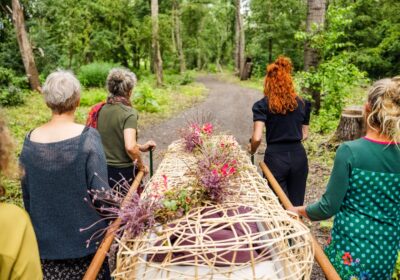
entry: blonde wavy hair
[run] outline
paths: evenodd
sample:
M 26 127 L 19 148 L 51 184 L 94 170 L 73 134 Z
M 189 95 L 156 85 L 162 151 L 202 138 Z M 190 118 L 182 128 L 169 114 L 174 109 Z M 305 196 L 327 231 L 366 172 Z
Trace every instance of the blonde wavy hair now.
M 0 115 L 0 175 L 8 175 L 11 169 L 12 163 L 13 161 L 12 156 L 13 158 L 13 153 L 12 153 L 14 145 L 8 129 L 5 122 L 4 118 Z M 0 197 L 4 195 L 5 194 L 5 190 L 3 186 L 2 186 L 0 181 Z
M 371 111 L 367 117 L 367 122 L 368 126 L 381 134 L 389 137 L 393 142 L 400 143 L 400 76 L 392 78 L 387 78 L 379 80 L 374 83 L 369 91 L 368 97 L 368 101 Z

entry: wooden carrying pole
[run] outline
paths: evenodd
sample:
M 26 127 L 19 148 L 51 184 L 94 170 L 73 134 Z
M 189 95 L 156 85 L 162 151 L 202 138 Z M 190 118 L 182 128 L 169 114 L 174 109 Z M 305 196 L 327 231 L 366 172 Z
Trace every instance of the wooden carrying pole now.
M 315 258 L 318 263 L 323 271 L 325 275 L 328 280 L 342 280 L 338 274 L 333 266 L 316 240 L 313 235 L 311 235 L 314 248 L 315 252 Z M 287 209 L 293 206 L 291 202 L 285 193 L 282 189 L 269 169 L 264 162 L 260 162 L 260 166 L 270 185 L 280 200 L 283 205 L 285 209 Z
M 93 259 L 89 267 L 84 276 L 83 280 L 95 280 L 102 266 L 106 256 L 113 241 L 115 236 L 116 232 L 120 226 L 121 222 L 121 218 L 117 218 L 112 224 L 108 230 Z M 144 171 L 139 171 L 135 178 L 135 179 L 128 193 L 124 199 L 122 203 L 121 208 L 125 206 L 131 198 L 136 191 L 140 184 L 144 175 Z

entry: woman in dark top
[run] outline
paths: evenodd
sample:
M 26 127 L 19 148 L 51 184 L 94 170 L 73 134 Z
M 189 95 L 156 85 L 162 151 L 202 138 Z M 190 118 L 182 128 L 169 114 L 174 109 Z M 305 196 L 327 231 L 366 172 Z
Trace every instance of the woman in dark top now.
M 57 71 L 47 77 L 43 90 L 45 102 L 52 112 L 52 116 L 49 122 L 35 129 L 26 136 L 20 158 L 20 162 L 24 172 L 22 187 L 24 205 L 31 218 L 38 242 L 44 279 L 82 279 L 96 251 L 96 242 L 87 243 L 93 234 L 102 230 L 108 225 L 105 221 L 99 222 L 101 218 L 90 201 L 89 191 L 108 190 L 106 161 L 99 134 L 95 129 L 86 127 L 74 122 L 74 114 L 80 100 L 80 83 L 70 72 L 62 71 Z M 99 279 L 111 279 L 105 261 Z M 81 232 L 81 229 L 92 225 L 89 229 Z
M 364 108 L 367 121 L 367 132 L 365 137 L 341 144 L 337 151 L 332 172 L 325 192 L 319 201 L 307 206 L 294 207 L 289 210 L 312 220 L 323 220 L 335 216 L 334 223 L 329 244 L 324 250 L 342 279 L 390 279 L 396 262 L 400 241 L 400 92 L 400 77 L 390 79 L 383 79 L 375 82 L 369 92 L 368 101 Z
M 250 150 L 251 154 L 255 153 L 261 142 L 264 126 L 266 126 L 266 139 L 267 147 L 264 158 L 264 161 L 271 171 L 293 204 L 297 206 L 303 204 L 307 177 L 308 173 L 308 163 L 306 153 L 301 141 L 307 139 L 310 114 L 310 103 L 297 95 L 294 89 L 294 85 L 291 77 L 292 65 L 288 58 L 280 56 L 276 61 L 268 66 L 264 86 L 264 97 L 253 105 L 253 134 L 251 140 Z
M 126 69 L 116 68 L 111 70 L 107 78 L 107 87 L 109 94 L 107 101 L 98 113 L 97 128 L 101 137 L 107 160 L 110 187 L 119 186 L 118 182 L 124 181 L 131 185 L 137 171 L 142 170 L 148 173 L 148 168 L 142 162 L 140 155 L 141 152 L 146 152 L 156 147 L 155 141 L 149 141 L 142 145 L 137 142 L 137 128 L 138 112 L 132 106 L 130 99 L 136 82 L 136 78 L 135 74 Z M 122 187 L 122 193 L 126 192 L 128 188 Z

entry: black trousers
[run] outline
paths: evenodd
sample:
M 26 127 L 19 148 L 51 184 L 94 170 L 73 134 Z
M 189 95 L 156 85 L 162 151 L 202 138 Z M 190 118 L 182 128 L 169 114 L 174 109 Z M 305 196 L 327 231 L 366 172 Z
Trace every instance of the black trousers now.
M 294 206 L 299 206 L 303 205 L 304 201 L 306 182 L 308 174 L 308 162 L 305 150 L 301 143 L 293 143 L 289 144 L 272 144 L 268 145 L 264 157 L 264 161 Z
M 138 168 L 135 166 L 123 168 L 119 168 L 113 167 L 108 165 L 108 182 L 110 187 L 118 190 L 121 194 L 126 195 L 135 178 L 137 173 L 138 173 Z M 142 194 L 141 193 L 143 189 L 143 186 L 141 185 L 138 189 L 138 194 Z

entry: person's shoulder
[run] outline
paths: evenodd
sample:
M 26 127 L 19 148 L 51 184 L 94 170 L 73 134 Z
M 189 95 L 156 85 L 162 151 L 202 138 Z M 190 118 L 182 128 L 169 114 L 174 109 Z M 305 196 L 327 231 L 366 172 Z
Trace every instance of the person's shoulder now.
M 0 222 L 1 228 L 7 228 L 7 225 L 13 226 L 13 227 L 17 226 L 24 227 L 29 224 L 30 224 L 30 219 L 26 211 L 19 207 L 15 205 L 6 203 L 0 203 Z
M 261 108 L 266 109 L 267 107 L 267 102 L 268 102 L 266 97 L 264 97 L 254 103 L 253 106 L 253 108 Z
M 298 95 L 297 97 L 296 95 L 296 99 L 298 103 L 304 105 L 304 107 L 309 108 L 311 107 L 311 102 L 309 100 Z
M 353 151 L 362 148 L 360 149 L 364 149 L 365 147 L 366 142 L 365 139 L 361 138 L 358 139 L 349 141 L 347 141 L 343 142 L 340 146 L 346 147 L 348 149 Z
M 367 148 L 365 144 L 365 140 L 362 138 L 361 138 L 354 140 L 350 141 L 346 141 L 339 145 L 339 149 L 338 147 L 336 154 L 340 153 L 340 154 L 354 157 L 356 155 L 360 153 L 365 153 Z
M 126 118 L 132 116 L 137 116 L 138 114 L 137 110 L 135 108 L 125 105 L 121 103 L 118 104 L 119 109 L 124 116 Z
M 98 130 L 92 127 L 87 126 L 84 128 L 83 135 L 87 138 L 100 138 L 100 134 L 99 134 Z

